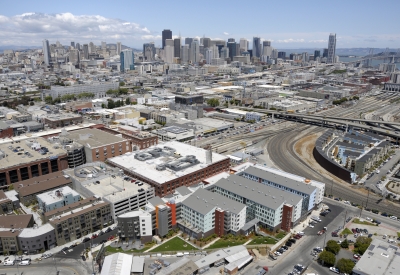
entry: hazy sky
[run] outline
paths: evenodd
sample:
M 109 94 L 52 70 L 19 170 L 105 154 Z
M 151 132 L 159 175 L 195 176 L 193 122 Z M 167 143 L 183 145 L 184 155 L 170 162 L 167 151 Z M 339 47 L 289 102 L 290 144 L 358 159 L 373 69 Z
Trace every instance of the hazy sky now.
M 0 6 L 0 45 L 41 45 L 42 39 L 49 39 L 50 43 L 55 43 L 57 40 L 66 45 L 73 41 L 83 44 L 91 41 L 98 45 L 102 41 L 109 43 L 120 41 L 125 45 L 141 49 L 143 43 L 152 41 L 161 46 L 161 33 L 163 29 L 172 29 L 173 36 L 192 37 L 206 37 L 223 39 L 234 38 L 247 38 L 252 45 L 252 37 L 256 36 L 272 41 L 272 46 L 279 48 L 326 48 L 329 33 L 333 32 L 337 34 L 337 47 L 381 47 L 400 48 L 400 25 L 397 14 L 400 9 L 400 0 L 385 0 L 377 1 L 361 0 L 309 1 L 305 0 L 279 1 L 257 0 L 250 1 L 224 0 L 209 1 L 177 0 L 164 1 L 154 0 L 129 1 L 123 0 L 115 1 L 111 0 L 105 1 L 72 0 L 64 1 L 21 0 L 2 2 Z

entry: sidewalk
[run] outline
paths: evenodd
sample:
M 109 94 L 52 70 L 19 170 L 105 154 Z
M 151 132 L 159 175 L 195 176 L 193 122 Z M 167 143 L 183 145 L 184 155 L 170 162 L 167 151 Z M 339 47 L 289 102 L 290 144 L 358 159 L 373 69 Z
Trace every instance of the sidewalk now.
M 80 238 L 60 246 L 57 246 L 48 250 L 43 253 L 35 254 L 27 254 L 21 255 L 25 258 L 29 258 L 33 261 L 42 257 L 43 254 L 47 254 L 51 253 L 54 255 L 60 252 L 64 247 L 68 247 L 72 245 L 74 243 L 82 243 L 83 238 L 89 237 L 89 238 L 94 234 L 99 234 L 100 231 L 102 231 L 102 230 L 98 230 L 87 235 L 83 236 Z M 19 255 L 15 255 L 7 256 L 2 255 L 1 254 L 0 259 L 3 262 L 5 257 L 16 257 Z M 101 245 L 92 248 L 94 252 L 94 249 L 96 248 L 100 249 Z M 113 225 L 107 226 L 113 228 L 117 225 L 115 224 L 111 224 Z

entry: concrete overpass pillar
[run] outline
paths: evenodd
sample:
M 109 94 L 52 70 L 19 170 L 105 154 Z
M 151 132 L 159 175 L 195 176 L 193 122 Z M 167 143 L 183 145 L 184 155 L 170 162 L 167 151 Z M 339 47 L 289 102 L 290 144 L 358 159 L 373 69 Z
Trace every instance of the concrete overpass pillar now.
M 347 133 L 348 131 L 348 124 L 346 124 L 345 132 Z

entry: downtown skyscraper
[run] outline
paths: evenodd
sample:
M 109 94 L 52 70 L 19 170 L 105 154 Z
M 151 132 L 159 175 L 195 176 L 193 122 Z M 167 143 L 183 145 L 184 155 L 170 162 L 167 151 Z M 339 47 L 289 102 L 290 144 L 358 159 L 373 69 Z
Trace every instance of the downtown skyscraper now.
M 328 48 L 327 63 L 330 64 L 335 63 L 336 53 L 336 34 L 334 33 L 332 33 L 329 35 Z
M 162 48 L 163 50 L 166 44 L 165 43 L 166 39 L 172 39 L 172 31 L 168 29 L 164 29 L 162 32 Z
M 44 41 L 43 39 L 43 50 L 44 62 L 48 67 L 50 64 L 51 60 L 51 56 L 49 42 L 46 38 Z
M 253 50 L 252 52 L 254 57 L 261 57 L 261 41 L 260 37 L 253 37 Z

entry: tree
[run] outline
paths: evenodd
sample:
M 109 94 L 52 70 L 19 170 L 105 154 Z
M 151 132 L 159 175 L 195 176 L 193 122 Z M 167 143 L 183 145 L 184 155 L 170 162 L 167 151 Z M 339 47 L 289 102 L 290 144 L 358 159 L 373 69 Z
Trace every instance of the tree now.
M 34 104 L 34 102 L 32 101 L 28 104 L 31 106 L 35 105 Z
M 336 266 L 339 270 L 341 273 L 345 273 L 350 274 L 352 271 L 355 265 L 355 263 L 350 259 L 340 258 L 342 259 L 339 259 L 337 264 Z
M 108 109 L 112 109 L 115 108 L 115 104 L 113 100 L 109 100 L 108 103 L 107 107 Z
M 125 86 L 125 82 L 121 81 L 120 83 L 119 81 L 119 85 L 120 87 Z
M 106 106 L 103 102 L 101 105 L 102 108 L 106 108 Z
M 359 237 L 358 237 L 355 244 L 354 243 L 355 250 L 354 248 L 354 253 L 359 253 L 357 254 L 363 255 L 369 246 L 372 241 L 372 239 L 367 237 L 361 236 Z
M 318 261 L 322 264 L 328 266 L 333 266 L 335 264 L 336 260 L 335 254 L 332 253 L 328 251 L 324 250 L 323 252 L 319 254 Z
M 349 247 L 349 244 L 347 239 L 346 239 L 342 242 L 341 242 L 340 246 L 343 248 L 345 248 L 345 249 Z
M 52 104 L 52 97 L 50 96 L 46 96 L 44 99 L 45 103 L 48 104 Z
M 220 106 L 219 105 L 219 100 L 215 98 L 212 98 L 207 100 L 207 104 L 212 107 Z
M 333 240 L 329 240 L 326 245 L 325 249 L 328 251 L 337 255 L 340 250 L 340 246 L 337 242 Z
M 130 98 L 128 98 L 130 97 L 126 98 L 125 103 L 126 105 L 130 105 Z

